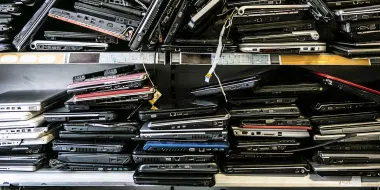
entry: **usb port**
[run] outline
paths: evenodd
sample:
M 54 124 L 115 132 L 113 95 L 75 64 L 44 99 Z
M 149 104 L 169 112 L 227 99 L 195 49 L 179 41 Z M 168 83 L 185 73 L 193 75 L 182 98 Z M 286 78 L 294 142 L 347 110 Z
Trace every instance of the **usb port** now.
M 246 131 L 242 131 L 242 134 L 247 135 L 249 133 Z
M 261 132 L 258 132 L 255 134 L 260 135 L 261 135 Z
M 278 136 L 282 136 L 282 132 L 278 132 Z

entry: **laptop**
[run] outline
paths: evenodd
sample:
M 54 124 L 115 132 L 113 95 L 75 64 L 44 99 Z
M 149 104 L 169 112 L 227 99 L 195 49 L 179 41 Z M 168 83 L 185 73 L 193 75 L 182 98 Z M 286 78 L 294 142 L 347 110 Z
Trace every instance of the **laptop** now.
M 232 161 L 228 161 L 223 167 L 223 169 L 224 173 L 239 174 L 278 174 L 282 175 L 286 174 L 303 175 L 308 175 L 310 171 L 310 167 L 309 166 L 306 162 L 302 161 L 299 161 L 287 160 L 285 161 L 260 162 L 244 162 L 244 163 Z
M 186 117 L 196 115 L 205 115 L 209 114 L 210 115 L 216 112 L 217 112 L 218 105 L 216 104 L 212 104 L 203 106 L 185 102 L 186 103 L 170 104 L 161 104 L 155 105 L 159 109 L 141 108 L 139 111 L 139 116 L 140 120 L 145 121 L 147 121 L 153 119 L 175 118 L 178 117 Z
M 149 164 L 143 164 L 138 167 L 137 171 L 141 173 L 206 173 L 215 174 L 219 172 L 219 168 L 217 164 L 215 163 L 161 163 L 163 164 L 159 163 L 154 164 L 153 163 Z
M 347 46 L 338 44 L 336 45 L 331 45 L 331 46 L 333 53 L 335 53 L 342 56 L 352 58 L 362 58 L 379 57 L 379 54 L 380 50 L 379 46 Z
M 251 24 L 245 25 L 240 25 L 234 26 L 237 28 L 237 32 L 240 33 L 252 33 L 262 31 L 278 31 L 289 32 L 294 31 L 311 30 L 315 29 L 315 21 L 313 20 L 293 20 L 291 21 L 276 22 L 268 23 Z
M 306 127 L 294 128 L 287 129 L 287 125 L 283 128 L 264 128 L 266 127 L 260 128 L 248 128 L 232 127 L 234 136 L 239 137 L 269 137 L 294 138 L 306 138 L 310 137 L 308 130 L 310 130 L 310 127 Z
M 277 118 L 259 119 L 260 118 L 254 119 L 245 119 L 241 121 L 241 127 L 246 128 L 243 126 L 310 126 L 311 124 L 309 119 L 301 117 L 297 118 Z
M 86 141 L 60 140 L 54 140 L 53 143 L 52 150 L 59 152 L 69 152 L 90 153 L 119 153 L 123 151 L 124 149 L 125 143 L 121 142 L 110 142 L 92 141 L 88 141 L 88 138 Z
M 339 89 L 343 91 L 360 97 L 366 100 L 371 101 L 378 103 L 380 103 L 380 91 L 363 86 L 352 82 L 319 72 L 311 71 L 315 76 L 319 78 L 319 80 L 325 84 L 326 85 Z
M 152 152 L 223 152 L 227 150 L 228 150 L 229 144 L 228 142 L 186 142 L 164 141 L 147 141 L 143 147 L 144 152 L 145 151 Z
M 340 141 L 341 142 L 351 142 L 370 141 L 378 141 L 380 138 L 380 132 L 370 132 L 366 133 L 356 133 L 356 136 L 354 137 L 347 138 Z M 334 135 L 314 135 L 313 139 L 317 142 L 321 142 L 333 140 L 347 136 L 344 134 L 336 134 Z
M 380 151 L 380 144 L 373 141 L 369 142 L 359 142 L 337 143 L 324 146 L 324 149 L 330 151 Z
M 1 155 L 0 157 L 0 161 L 2 164 L 19 163 L 32 163 L 37 164 L 42 162 L 46 160 L 47 156 L 45 153 L 40 153 L 42 154 L 33 154 L 19 155 L 15 154 L 11 155 Z
M 75 82 L 71 84 L 70 84 L 66 87 L 68 88 L 67 93 L 74 94 L 79 94 L 96 92 L 101 91 L 122 90 L 139 88 L 143 87 L 146 82 L 145 80 L 149 77 L 148 76 L 145 72 L 139 72 L 141 73 L 125 74 L 121 74 L 113 76 L 109 76 L 102 78 L 98 78 L 95 80 L 90 79 L 80 82 Z
M 122 165 L 131 164 L 133 161 L 131 154 L 117 154 L 97 153 L 73 153 L 61 152 L 59 153 L 58 154 L 58 160 L 65 162 L 72 163 L 78 163 L 99 164 L 117 164 Z
M 334 114 L 330 114 L 322 115 L 312 116 L 309 118 L 312 123 L 320 125 L 336 124 L 343 123 L 357 122 L 374 121 L 379 117 L 379 113 L 377 112 L 355 112 L 353 113 Z
M 71 132 L 94 132 L 94 133 L 98 132 L 111 133 L 115 132 L 124 133 L 129 133 L 133 134 L 140 128 L 140 124 L 137 122 L 109 122 L 103 123 L 105 122 L 85 123 L 64 123 L 63 125 L 65 130 Z
M 16 119 L 16 117 L 13 118 L 12 121 L 1 121 L 1 118 L 0 121 L 0 129 L 19 128 L 33 128 L 37 127 L 41 125 L 45 122 L 44 116 L 43 115 L 39 115 L 35 117 L 31 118 L 28 118 L 32 116 L 29 116 L 27 114 L 27 117 L 21 118 L 20 117 Z M 23 112 L 12 112 L 17 114 L 14 115 L 19 115 L 16 113 L 25 113 Z M 8 117 L 6 113 L 4 116 L 4 117 Z M 1 113 L 0 113 L 1 116 L 3 114 Z M 14 114 L 9 114 L 12 115 Z M 30 113 L 29 111 L 28 113 Z
M 28 172 L 32 172 L 37 170 L 43 166 L 45 164 L 42 162 L 38 163 L 0 163 L 0 171 L 15 171 Z
M 23 132 L 15 132 L 17 131 L 12 132 L 12 130 L 6 130 L 11 132 L 9 133 L 0 133 L 0 138 L 1 140 L 10 139 L 37 139 L 42 137 L 51 133 L 54 133 L 59 130 L 62 126 L 60 123 L 51 123 L 53 124 L 48 124 L 48 125 L 44 127 L 40 127 L 41 130 L 39 131 L 26 131 L 24 130 L 28 128 L 21 128 L 24 129 Z
M 362 6 L 366 6 L 370 5 L 379 4 L 380 2 L 380 1 L 376 0 L 329 0 L 325 2 L 329 8 L 334 9 L 348 8 Z
M 318 32 L 315 30 L 306 30 L 302 31 L 293 31 L 285 32 L 281 31 L 261 32 L 257 32 L 253 34 L 244 34 L 239 40 L 243 43 L 260 43 L 271 42 L 275 43 L 282 42 L 293 42 L 291 41 L 297 42 L 310 41 L 319 40 L 320 36 Z
M 80 122 L 101 121 L 110 121 L 114 120 L 117 116 L 114 112 L 109 111 L 99 112 L 71 112 L 64 107 L 62 107 L 50 111 L 45 113 L 44 112 L 44 117 L 47 122 Z
M 327 88 L 318 83 L 302 83 L 300 84 L 284 85 L 264 86 L 254 90 L 254 94 L 261 95 L 290 95 L 309 94 L 320 93 L 326 90 Z
M 21 121 L 19 122 L 26 121 L 41 114 L 42 112 L 40 111 L 36 111 L 38 112 L 0 112 L 0 122 Z
M 251 77 L 247 77 L 228 81 L 223 81 L 222 84 L 223 88 L 225 92 L 232 91 L 248 89 L 252 89 L 259 85 L 260 83 L 265 81 L 267 77 L 264 73 L 260 73 L 262 74 L 257 74 Z M 193 95 L 199 97 L 199 96 L 203 96 L 214 95 L 222 92 L 219 84 L 213 84 L 205 86 L 194 88 L 191 92 Z
M 282 117 L 299 117 L 301 113 L 299 109 L 295 104 L 290 104 L 292 105 L 282 105 L 266 106 L 258 107 L 260 106 L 241 108 L 243 107 L 232 108 L 230 111 L 231 118 L 261 118 Z
M 215 161 L 216 157 L 214 154 L 210 153 L 176 153 L 172 152 L 168 153 L 162 152 L 163 153 L 153 152 L 148 152 L 143 150 L 143 144 L 139 144 L 133 152 L 133 159 L 135 163 L 143 164 L 154 163 L 192 163 L 190 162 L 197 163 L 211 162 Z
M 369 163 L 347 164 L 320 164 L 316 162 L 309 161 L 309 163 L 312 168 L 318 175 L 323 176 L 361 176 L 378 177 L 380 173 L 380 164 L 376 163 Z
M 287 54 L 293 54 L 314 53 L 322 53 L 326 51 L 326 43 L 322 42 L 282 42 L 278 43 L 242 43 L 238 45 L 240 50 L 241 51 L 247 53 L 262 53 L 266 54 L 271 53 L 276 54 L 280 53 Z
M 202 186 L 211 187 L 215 185 L 215 183 L 214 174 L 188 174 L 174 173 L 176 174 L 168 173 L 141 173 L 135 172 L 133 176 L 134 180 L 135 183 L 141 185 L 157 185 L 178 186 Z
M 13 90 L 15 91 L 10 91 L 0 94 L 0 112 L 7 112 L 12 111 L 12 112 L 16 111 L 18 112 L 43 111 L 49 108 L 54 104 L 67 97 L 66 91 L 60 90 Z
M 50 161 L 49 159 L 49 165 L 51 168 L 66 171 L 133 171 L 135 168 L 131 165 L 111 164 L 101 164 L 81 163 L 68 163 L 60 161 L 55 159 L 51 159 Z
M 352 164 L 359 163 L 357 164 L 364 163 L 376 163 L 380 162 L 380 152 L 376 152 L 362 151 L 358 152 L 348 151 L 318 151 L 316 157 L 316 158 L 320 163 L 327 164 Z
M 378 14 L 380 11 L 380 5 L 374 5 L 370 6 L 358 7 L 335 10 L 335 14 L 338 21 L 345 21 L 360 20 L 375 19 L 379 18 Z
M 121 103 L 130 103 L 144 101 L 153 99 L 153 96 L 155 92 L 155 89 L 150 87 L 145 87 L 137 89 L 121 90 L 112 91 L 100 92 L 94 92 L 92 93 L 75 95 L 74 98 L 74 102 L 77 104 L 108 104 L 112 103 L 116 104 Z
M 275 160 L 288 159 L 294 156 L 294 154 L 293 153 L 283 152 L 258 152 L 244 151 L 236 150 L 232 150 L 228 152 L 227 151 L 226 158 L 229 160 L 247 160 L 245 159 L 254 160 L 258 160 L 270 159 Z
M 21 145 L 19 146 L 0 146 L 0 152 L 2 155 L 6 155 L 11 154 L 9 155 L 20 154 L 37 154 L 45 152 L 47 150 L 47 146 L 45 145 Z
M 359 133 L 376 132 L 380 132 L 380 121 L 375 121 L 373 122 L 366 122 L 348 123 L 338 124 L 326 125 L 322 125 L 318 126 L 318 129 L 322 135 L 331 135 L 338 134 Z
M 140 132 L 140 139 L 145 140 L 167 140 L 188 141 L 226 141 L 228 136 L 228 131 L 225 129 L 221 131 L 203 131 L 183 132 L 167 132 L 155 133 L 151 132 L 147 133 L 145 132 Z
M 55 133 L 52 133 L 48 134 L 39 138 L 33 139 L 18 139 L 0 140 L 0 146 L 4 147 L 11 146 L 16 146 L 33 145 L 45 145 L 51 142 L 56 136 L 56 134 Z
M 75 102 L 73 97 L 65 102 L 65 107 L 69 110 L 74 112 L 89 111 L 127 111 L 134 110 L 140 107 L 142 104 L 138 102 L 135 103 L 131 102 L 119 103 L 115 102 L 113 105 L 113 103 L 109 103 L 101 104 L 93 103 L 89 104 L 85 102 Z
M 234 105 L 232 106 L 249 105 L 272 105 L 289 104 L 293 104 L 299 99 L 296 97 L 231 97 L 228 101 L 228 103 Z
M 346 101 L 342 102 L 320 102 L 313 105 L 310 107 L 314 110 L 321 113 L 327 112 L 344 111 L 348 110 L 367 109 L 374 109 L 380 105 L 375 102 L 367 101 Z
M 146 122 L 143 126 L 144 129 L 148 128 L 152 130 L 153 131 L 166 130 L 177 131 L 182 130 L 186 130 L 187 132 L 192 131 L 202 131 L 206 128 L 210 128 L 207 130 L 215 130 L 215 128 L 226 128 L 227 125 L 230 117 L 229 113 L 224 115 L 220 114 L 221 115 L 208 116 L 187 118 L 177 119 L 159 120 Z
M 60 131 L 59 134 L 59 138 L 64 139 L 69 139 L 86 140 L 90 139 L 105 140 L 109 139 L 116 140 L 132 140 L 130 139 L 136 137 L 136 135 L 134 134 L 115 133 L 105 133 L 99 132 L 95 133 L 91 132 L 74 132 L 64 131 Z
M 286 150 L 291 150 L 299 148 L 300 144 L 296 139 L 283 139 L 267 138 L 263 139 L 259 138 L 261 139 L 241 140 L 237 140 L 236 145 L 236 149 L 239 150 L 251 152 L 282 152 Z

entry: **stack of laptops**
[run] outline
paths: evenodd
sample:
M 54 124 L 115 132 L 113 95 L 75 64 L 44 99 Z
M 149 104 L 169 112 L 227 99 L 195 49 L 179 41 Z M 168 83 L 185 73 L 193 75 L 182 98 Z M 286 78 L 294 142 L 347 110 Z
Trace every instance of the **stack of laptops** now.
M 379 57 L 378 55 L 380 51 L 380 35 L 379 16 L 380 10 L 380 1 L 374 0 L 360 1 L 353 1 L 347 0 L 346 6 L 339 6 L 340 9 L 335 10 L 336 17 L 339 22 L 340 32 L 345 38 L 340 39 L 338 42 L 331 46 L 334 53 L 347 57 L 352 58 L 364 58 Z
M 37 51 L 105 51 L 113 47 L 117 47 L 117 44 L 120 43 L 119 49 L 128 45 L 122 41 L 130 42 L 133 34 L 146 12 L 147 6 L 139 1 L 128 2 L 124 1 L 82 0 L 76 0 L 73 7 L 74 11 L 55 8 L 45 8 L 45 17 L 49 16 L 54 19 L 58 20 L 57 25 L 68 23 L 76 25 L 78 29 L 75 31 L 57 31 L 55 27 L 53 31 L 45 31 L 44 34 L 45 39 L 35 40 L 30 43 L 30 49 Z M 70 27 L 64 27 L 65 29 Z
M 285 53 L 289 54 L 310 53 L 318 53 L 325 52 L 326 46 L 324 42 L 319 42 L 320 36 L 318 32 L 316 31 L 314 17 L 309 15 L 310 4 L 291 4 L 285 1 L 281 1 L 271 4 L 268 3 L 274 1 L 263 1 L 262 5 L 254 1 L 232 1 L 226 4 L 228 6 L 238 8 L 237 14 L 233 18 L 233 22 L 240 36 L 239 39 L 239 50 L 243 52 L 256 53 Z
M 379 153 L 380 124 L 378 108 L 379 108 L 380 92 L 358 84 L 328 75 L 321 73 L 313 72 L 320 80 L 344 93 L 338 97 L 341 101 L 331 102 L 331 95 L 326 102 L 319 102 L 311 107 L 316 113 L 310 119 L 317 131 L 313 138 L 315 142 L 325 146 L 323 149 L 315 153 L 313 161 L 310 162 L 315 172 L 323 176 L 330 175 L 343 175 L 378 176 L 380 171 L 378 157 Z M 351 94 L 357 98 L 350 101 L 346 101 L 342 98 Z
M 57 131 L 61 128 L 61 124 L 51 124 L 45 123 L 44 117 L 40 114 L 54 106 L 56 104 L 65 100 L 67 94 L 62 90 L 21 90 L 19 91 L 10 91 L 0 94 L 0 166 L 1 164 L 0 170 L 11 171 L 34 171 L 40 168 L 47 160 L 47 155 L 48 145 L 56 136 Z
M 212 186 L 215 184 L 214 175 L 220 171 L 217 162 L 217 153 L 223 153 L 228 148 L 229 144 L 227 141 L 227 128 L 229 116 L 226 112 L 217 112 L 218 105 L 212 102 L 205 101 L 195 102 L 168 103 L 157 104 L 158 110 L 141 109 L 139 112 L 139 118 L 145 122 L 140 130 L 140 143 L 133 153 L 133 158 L 136 163 L 140 165 L 135 173 L 134 178 L 136 184 L 153 185 Z
M 68 93 L 73 94 L 73 97 L 65 103 L 66 107 L 58 108 L 49 112 L 44 115 L 46 121 L 62 123 L 64 130 L 59 131 L 59 140 L 53 142 L 53 150 L 59 152 L 58 160 L 51 160 L 50 165 L 55 168 L 63 170 L 94 170 L 117 171 L 126 171 L 132 169 L 131 163 L 132 163 L 131 153 L 136 144 L 131 139 L 136 137 L 140 124 L 137 120 L 137 109 L 144 103 L 153 98 L 154 88 L 145 85 L 148 75 L 147 73 L 135 70 L 134 66 L 119 67 L 121 68 L 109 69 L 98 72 L 86 74 L 74 77 L 73 83 L 68 85 Z
M 288 174 L 307 175 L 309 171 L 308 164 L 303 160 L 302 156 L 296 154 L 297 150 L 302 147 L 310 136 L 309 132 L 312 129 L 310 121 L 301 114 L 300 110 L 296 104 L 300 96 L 322 93 L 326 89 L 318 83 L 305 83 L 301 84 L 264 86 L 254 89 L 254 97 L 236 97 L 229 100 L 232 108 L 230 109 L 233 136 L 231 149 L 226 156 L 227 158 L 224 168 L 224 173 L 254 173 L 258 174 L 263 173 L 277 173 Z

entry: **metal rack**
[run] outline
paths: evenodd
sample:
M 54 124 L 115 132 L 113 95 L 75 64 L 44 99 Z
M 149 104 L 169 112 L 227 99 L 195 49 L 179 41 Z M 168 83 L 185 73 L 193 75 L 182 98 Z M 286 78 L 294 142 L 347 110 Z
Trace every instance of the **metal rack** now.
M 192 65 L 210 65 L 216 53 L 168 53 L 146 52 L 16 52 L 8 52 L 6 53 L 0 53 L 0 64 L 81 64 L 85 63 L 90 64 L 142 64 L 140 63 L 151 64 Z M 359 66 L 380 65 L 380 59 L 350 59 L 332 54 L 298 55 L 261 54 L 239 53 L 223 53 L 219 65 L 342 65 Z
M 42 169 L 35 172 L 0 172 L 0 186 L 137 186 L 133 180 L 133 171 L 129 172 L 110 172 L 92 171 L 79 172 L 59 171 L 48 169 Z M 380 178 L 366 177 L 341 177 L 337 176 L 333 177 L 322 177 L 315 174 L 311 174 L 306 176 L 300 176 L 264 175 L 235 175 L 217 174 L 215 177 L 216 183 L 215 187 L 298 187 L 376 187 L 380 186 Z

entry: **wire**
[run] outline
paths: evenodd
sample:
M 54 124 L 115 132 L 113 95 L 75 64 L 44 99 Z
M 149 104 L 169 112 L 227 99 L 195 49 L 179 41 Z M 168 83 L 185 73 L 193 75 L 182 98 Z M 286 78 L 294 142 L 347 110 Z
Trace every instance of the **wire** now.
M 308 147 L 300 149 L 291 150 L 285 151 L 283 152 L 289 153 L 302 151 L 309 150 L 325 146 L 331 144 L 350 138 L 355 137 L 358 135 L 354 133 L 355 134 L 348 134 L 345 136 L 334 140 L 328 141 L 324 143 L 316 145 L 317 146 Z
M 218 76 L 214 70 L 214 74 L 218 81 L 220 87 L 223 95 L 225 99 L 226 102 L 228 102 L 227 96 L 225 92 L 221 82 Z
M 142 51 L 142 48 L 140 48 L 140 56 L 142 60 L 142 64 L 145 71 L 147 75 L 150 82 L 155 89 L 156 87 L 151 79 L 149 74 L 147 70 L 144 61 L 145 63 Z

